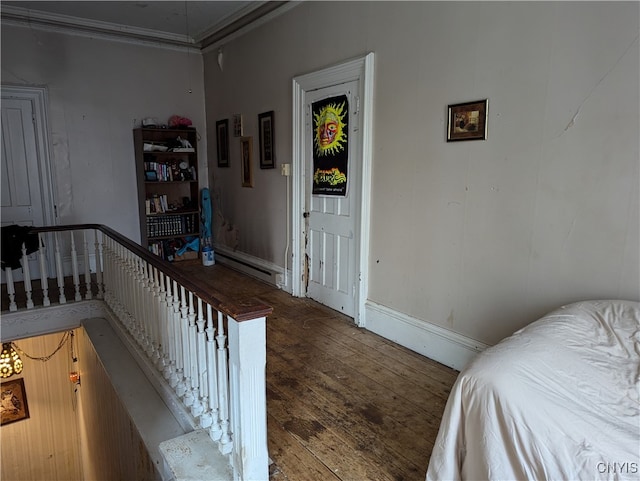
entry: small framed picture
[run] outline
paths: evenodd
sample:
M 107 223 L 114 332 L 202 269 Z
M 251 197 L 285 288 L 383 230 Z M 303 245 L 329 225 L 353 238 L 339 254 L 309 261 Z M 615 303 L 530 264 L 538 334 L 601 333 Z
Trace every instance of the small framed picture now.
M 229 167 L 229 142 L 228 119 L 216 121 L 217 156 L 218 167 Z
M 157 172 L 153 170 L 147 170 L 149 171 L 145 171 L 145 181 L 152 182 L 158 181 L 158 179 Z
M 241 114 L 234 114 L 233 117 L 233 133 L 234 137 L 242 137 L 243 135 L 243 119 Z
M 260 169 L 268 169 L 275 168 L 274 134 L 274 111 L 270 111 L 258 115 L 259 132 L 260 164 Z
M 470 140 L 487 140 L 487 123 L 488 99 L 477 101 L 448 105 L 448 119 L 447 142 Z
M 241 137 L 241 165 L 242 183 L 242 187 L 253 187 L 252 170 L 252 137 Z
M 3 425 L 29 418 L 29 413 L 23 377 L 9 381 L 1 382 L 0 395 L 1 425 Z

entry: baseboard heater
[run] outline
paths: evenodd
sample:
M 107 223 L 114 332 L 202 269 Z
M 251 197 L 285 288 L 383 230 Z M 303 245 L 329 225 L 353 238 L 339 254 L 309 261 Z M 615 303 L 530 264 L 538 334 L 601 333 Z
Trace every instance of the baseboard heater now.
M 251 269 L 259 272 L 272 278 L 273 273 L 265 269 L 260 268 L 254 265 L 239 259 L 225 254 L 219 251 L 215 251 L 215 257 L 220 257 L 228 259 L 233 262 L 244 266 Z

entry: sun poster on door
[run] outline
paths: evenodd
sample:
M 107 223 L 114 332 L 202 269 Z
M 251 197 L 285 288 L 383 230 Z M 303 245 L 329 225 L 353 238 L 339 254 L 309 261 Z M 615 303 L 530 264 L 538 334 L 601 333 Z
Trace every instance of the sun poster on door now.
M 313 195 L 347 196 L 348 165 L 348 100 L 346 95 L 321 100 L 312 104 L 313 128 L 312 136 L 313 140 Z

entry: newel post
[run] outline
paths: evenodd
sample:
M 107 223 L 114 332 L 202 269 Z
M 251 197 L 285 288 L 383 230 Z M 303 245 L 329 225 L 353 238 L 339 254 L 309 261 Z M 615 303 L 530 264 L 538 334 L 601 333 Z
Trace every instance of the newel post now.
M 228 316 L 229 354 L 230 364 L 229 368 L 232 415 L 233 453 L 233 463 L 236 480 L 253 481 L 268 480 L 269 476 L 268 469 L 269 461 L 267 443 L 266 384 L 266 316 L 238 322 Z

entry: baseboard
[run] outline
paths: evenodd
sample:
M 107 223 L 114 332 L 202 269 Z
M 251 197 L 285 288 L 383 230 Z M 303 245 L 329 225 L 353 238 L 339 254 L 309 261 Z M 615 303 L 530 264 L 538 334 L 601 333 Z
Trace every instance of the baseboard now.
M 418 353 L 459 371 L 479 353 L 488 347 L 487 345 L 431 323 L 407 315 L 371 301 L 365 302 L 366 322 L 365 328 L 371 331 Z
M 248 254 L 233 250 L 221 245 L 214 245 L 214 253 L 215 262 L 226 265 L 246 274 L 264 281 L 277 287 L 286 290 L 286 283 L 284 277 L 284 269 L 276 264 Z

